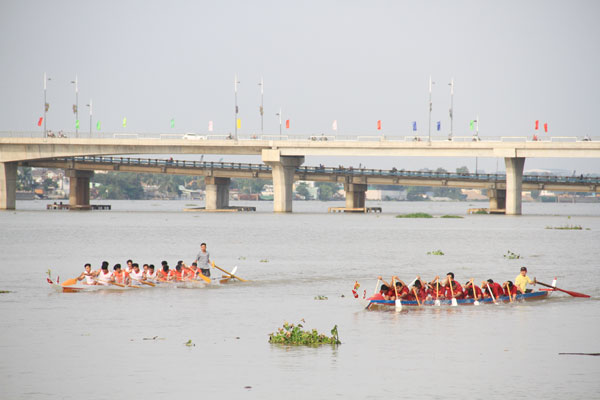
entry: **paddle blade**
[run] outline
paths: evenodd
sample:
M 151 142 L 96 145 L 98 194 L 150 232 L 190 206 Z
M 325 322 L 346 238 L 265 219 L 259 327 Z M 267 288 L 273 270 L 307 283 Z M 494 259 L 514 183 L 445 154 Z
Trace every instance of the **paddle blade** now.
M 70 286 L 74 285 L 78 282 L 77 278 L 73 278 L 65 281 L 60 285 L 65 286 Z
M 199 273 L 198 276 L 202 279 L 208 284 L 210 284 L 211 283 L 211 279 L 208 277 L 207 277 L 201 273 Z
M 565 290 L 554 286 L 549 285 L 545 283 L 538 281 L 536 283 L 541 285 L 544 286 L 566 293 L 574 297 L 589 298 L 592 296 L 572 291 Z

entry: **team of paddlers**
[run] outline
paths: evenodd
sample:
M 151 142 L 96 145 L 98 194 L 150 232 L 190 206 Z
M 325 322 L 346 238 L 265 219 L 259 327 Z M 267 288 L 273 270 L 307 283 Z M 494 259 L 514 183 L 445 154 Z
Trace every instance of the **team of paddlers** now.
M 392 284 L 388 283 L 380 276 L 377 280 L 382 282 L 379 292 L 370 298 L 370 300 L 417 300 L 422 301 L 426 300 L 447 299 L 473 299 L 478 300 L 488 298 L 496 299 L 505 296 L 512 298 L 519 294 L 531 292 L 531 289 L 527 289 L 527 284 L 537 284 L 536 279 L 532 280 L 527 276 L 527 267 L 522 267 L 519 275 L 515 278 L 515 282 L 507 281 L 502 284 L 495 282 L 491 279 L 482 281 L 480 286 L 476 285 L 473 278 L 462 285 L 455 280 L 454 273 L 450 272 L 441 281 L 438 275 L 431 282 L 426 282 L 418 276 L 413 282 L 410 287 L 396 276 L 392 277 Z
M 121 264 L 114 264 L 112 272 L 109 268 L 109 262 L 103 261 L 100 269 L 96 270 L 92 270 L 91 264 L 87 263 L 84 266 L 84 271 L 76 279 L 86 285 L 108 285 L 112 284 L 125 285 L 136 285 L 146 283 L 169 282 L 180 282 L 198 280 L 211 281 L 207 279 L 210 275 L 210 258 L 209 254 L 206 250 L 206 243 L 202 243 L 200 251 L 196 257 L 195 261 L 188 267 L 181 259 L 173 270 L 170 268 L 167 261 L 161 261 L 161 268 L 157 270 L 153 264 L 143 264 L 141 269 L 138 263 L 134 263 L 131 259 L 126 261 L 126 267 L 122 269 Z

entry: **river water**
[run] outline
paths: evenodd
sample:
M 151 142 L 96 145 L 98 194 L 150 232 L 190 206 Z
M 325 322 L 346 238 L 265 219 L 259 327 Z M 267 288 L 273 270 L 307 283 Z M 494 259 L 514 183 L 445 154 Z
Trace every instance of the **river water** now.
M 45 201 L 19 201 L 16 211 L 0 212 L 0 290 L 11 291 L 0 295 L 0 399 L 248 398 L 255 399 L 364 398 L 583 399 L 600 398 L 600 357 L 564 355 L 560 352 L 600 353 L 600 204 L 523 204 L 524 216 L 466 215 L 467 208 L 486 206 L 482 203 L 385 202 L 368 204 L 383 207 L 383 214 L 326 214 L 327 207 L 343 203 L 294 202 L 294 214 L 272 214 L 272 202 L 235 203 L 258 206 L 256 213 L 199 213 L 181 212 L 191 201 L 110 201 L 114 210 L 105 212 L 45 211 Z M 556 275 L 559 287 L 592 295 L 592 299 L 581 299 L 555 292 L 549 300 L 522 304 L 429 308 L 399 312 L 368 312 L 350 293 L 356 279 L 371 294 L 379 274 L 389 279 L 395 273 L 408 282 L 418 274 L 428 279 L 453 271 L 460 282 L 471 279 L 513 280 L 522 264 L 528 267 L 530 276 L 549 284 Z M 157 264 L 167 259 L 172 267 L 179 258 L 191 262 L 204 240 L 214 262 L 228 270 L 238 265 L 238 275 L 252 281 L 200 289 L 148 289 L 78 293 L 54 293 L 44 279 L 48 269 L 62 280 L 77 276 L 86 261 L 97 267 L 102 260 L 124 264 L 126 259 Z M 343 345 L 311 348 L 269 345 L 267 337 L 285 322 L 306 321 L 305 326 L 326 333 L 337 323 Z M 430 219 L 398 219 L 395 214 L 424 211 L 437 217 Z M 546 229 L 579 224 L 584 230 Z M 520 260 L 505 259 L 508 250 L 520 255 Z M 438 218 L 445 214 L 462 215 L 461 219 Z M 444 256 L 426 255 L 439 248 Z M 184 345 L 190 338 L 195 346 Z

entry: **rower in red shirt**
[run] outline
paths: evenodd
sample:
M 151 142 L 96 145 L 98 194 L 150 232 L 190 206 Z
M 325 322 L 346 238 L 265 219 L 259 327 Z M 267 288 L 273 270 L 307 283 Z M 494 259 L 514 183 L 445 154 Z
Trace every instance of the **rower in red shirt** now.
M 428 292 L 423 282 L 420 277 L 417 277 L 413 286 L 410 290 L 408 296 L 407 295 L 407 300 L 416 300 L 418 296 L 419 302 L 420 302 L 424 301 L 427 297 L 428 296 Z
M 495 282 L 491 279 L 486 280 L 488 281 L 482 281 L 481 286 L 483 290 L 483 294 L 484 298 L 489 298 L 490 294 L 488 288 L 491 289 L 491 293 L 492 293 L 494 298 L 496 299 L 504 295 L 504 291 L 501 285 Z
M 461 299 L 464 298 L 464 292 L 462 286 L 458 282 L 454 280 L 454 275 L 451 271 L 447 275 L 445 282 L 445 291 L 444 296 L 446 299 L 450 299 L 453 297 L 457 299 Z M 452 289 L 450 288 L 450 284 L 452 284 Z
M 182 268 L 181 264 L 178 264 L 175 270 L 171 270 L 169 273 L 169 279 L 172 281 L 181 281 L 182 279 Z
M 407 285 L 401 280 L 396 276 L 395 277 L 394 275 L 393 280 L 395 280 L 395 285 L 394 296 L 397 291 L 397 299 L 404 300 L 408 300 L 410 293 L 410 291 Z M 396 300 L 396 297 L 393 299 Z
M 443 285 L 440 284 L 439 280 L 439 276 L 436 276 L 427 286 L 427 296 L 434 300 L 443 297 L 444 289 Z
M 503 283 L 504 292 L 504 296 L 509 296 L 509 292 L 510 292 L 510 296 L 513 298 L 516 296 L 518 291 L 516 285 L 513 284 L 512 281 L 507 281 Z
M 473 298 L 476 300 L 482 299 L 483 298 L 483 294 L 481 288 L 476 285 L 474 285 L 473 280 L 472 278 L 471 280 L 465 283 L 465 287 L 464 298 Z

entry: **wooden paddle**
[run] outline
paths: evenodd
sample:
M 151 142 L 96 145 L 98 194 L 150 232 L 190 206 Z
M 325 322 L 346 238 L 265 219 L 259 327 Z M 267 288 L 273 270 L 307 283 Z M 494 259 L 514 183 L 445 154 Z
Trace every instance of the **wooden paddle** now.
M 452 298 L 451 302 L 451 306 L 457 306 L 457 300 L 454 296 L 453 288 L 452 283 L 452 279 L 449 275 L 448 278 Z
M 78 278 L 73 278 L 65 281 L 60 285 L 63 286 L 70 286 L 74 285 L 78 282 Z
M 197 275 L 208 284 L 212 283 L 211 282 L 211 279 L 203 274 L 201 271 L 202 270 L 199 270 Z
M 398 294 L 396 285 L 395 284 L 395 277 L 393 277 L 392 280 L 392 284 L 394 288 L 396 297 L 395 302 L 395 307 L 396 311 L 401 311 L 402 309 L 402 304 L 401 299 L 398 298 Z
M 413 292 L 415 296 L 416 300 L 418 304 L 418 306 L 422 306 L 421 305 L 416 289 L 416 288 L 413 287 Z
M 512 303 L 513 301 L 509 284 L 508 285 L 508 281 L 505 286 L 509 297 L 510 302 Z
M 381 280 L 378 278 L 377 282 L 373 295 L 377 294 L 379 286 Z
M 494 304 L 498 304 L 489 285 L 489 282 L 488 284 L 486 280 L 486 285 L 494 303 Z
M 584 294 L 576 292 L 566 290 L 553 286 L 547 284 L 539 281 L 536 281 L 536 283 L 540 284 L 540 285 L 548 287 L 559 291 L 564 292 L 574 297 L 590 298 L 591 296 Z
M 212 263 L 212 267 L 218 269 L 232 277 L 237 279 L 243 282 L 247 282 L 248 281 L 235 275 L 215 265 L 214 260 Z
M 475 288 L 474 282 L 474 278 L 471 278 L 470 282 L 471 284 L 471 289 L 473 293 L 474 302 L 473 304 L 477 306 L 480 304 L 477 298 L 477 294 Z
M 156 286 L 156 284 L 152 282 L 146 281 L 141 281 L 142 284 L 148 285 L 154 287 Z
M 437 306 L 441 306 L 441 302 L 439 298 L 439 278 L 440 277 L 436 278 L 436 298 L 434 302 L 435 305 Z

